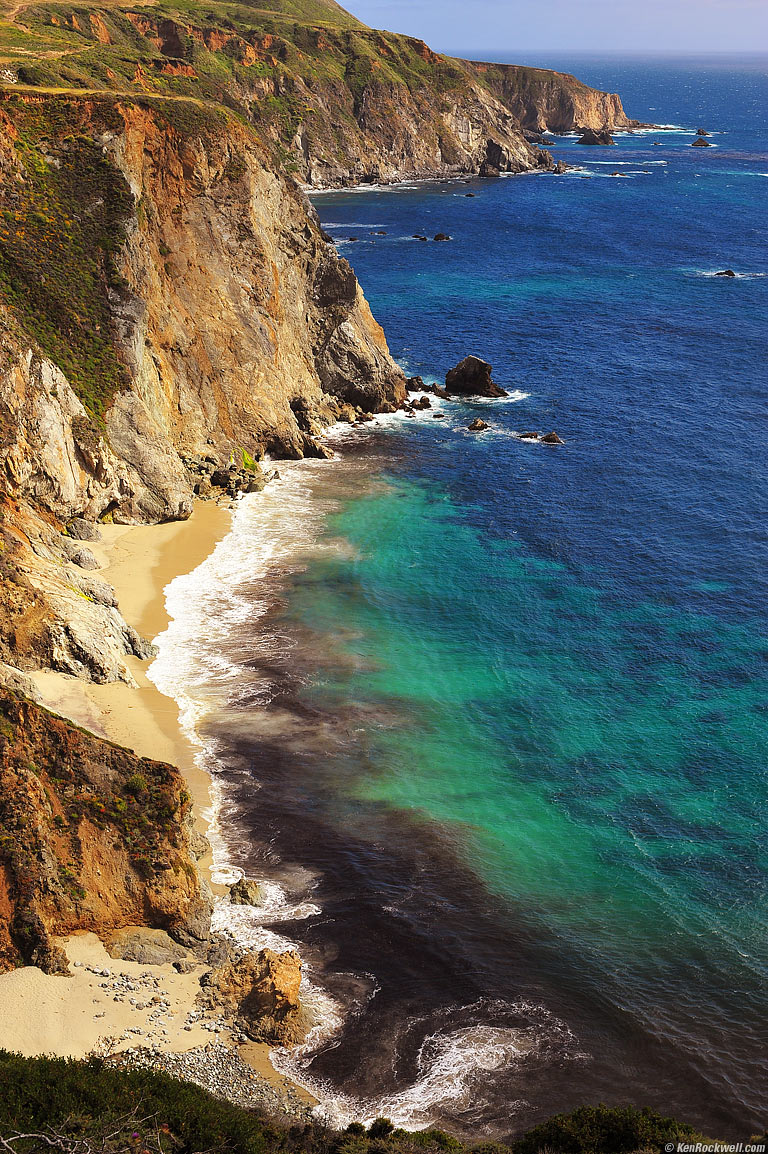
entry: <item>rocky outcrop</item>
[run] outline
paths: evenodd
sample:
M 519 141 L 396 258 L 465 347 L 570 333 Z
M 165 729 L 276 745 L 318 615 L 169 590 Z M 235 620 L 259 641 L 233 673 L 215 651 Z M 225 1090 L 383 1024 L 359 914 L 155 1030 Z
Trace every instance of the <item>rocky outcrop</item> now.
M 707 148 L 712 147 L 709 141 L 703 138 L 704 137 L 698 137 L 693 141 L 691 146 L 697 148 Z
M 504 397 L 509 394 L 492 380 L 492 366 L 481 359 L 474 356 L 468 356 L 446 374 L 445 387 L 448 394 L 455 394 L 463 396 L 480 396 L 496 398 Z
M 572 75 L 548 70 L 512 65 L 477 62 L 466 62 L 468 66 L 515 117 L 524 130 L 540 134 L 546 131 L 557 133 L 570 133 L 578 128 L 598 130 L 628 129 L 640 126 L 638 122 L 628 118 L 618 95 L 605 93 L 591 88 Z
M 203 946 L 208 936 L 211 902 L 195 870 L 188 827 L 190 802 L 180 772 L 171 766 L 140 758 L 71 725 L 10 692 L 0 689 L 0 970 L 27 962 L 53 973 L 67 966 L 55 938 L 85 929 L 106 936 L 128 925 L 162 928 L 187 947 Z
M 217 467 L 227 473 L 225 492 L 250 491 L 263 483 L 257 461 L 264 456 L 330 456 L 321 433 L 349 403 L 367 412 L 393 408 L 405 398 L 405 384 L 347 262 L 338 257 L 301 191 L 274 171 L 255 135 L 222 112 L 187 118 L 173 106 L 160 109 L 97 100 L 15 97 L 0 107 L 0 200 L 17 223 L 13 236 L 0 230 L 0 260 L 13 258 L 15 280 L 9 308 L 0 301 L 0 493 L 5 580 L 0 589 L 0 658 L 24 669 L 48 667 L 99 681 L 131 680 L 124 657 L 149 655 L 149 648 L 123 621 L 108 585 L 86 574 L 90 552 L 74 547 L 65 527 L 103 520 L 130 523 L 186 518 Z M 37 226 L 40 202 L 76 217 L 97 256 L 87 270 L 93 284 L 92 298 L 82 296 L 79 252 Z M 123 206 L 118 235 L 99 235 L 88 215 L 106 198 Z M 79 333 L 80 316 L 88 310 L 103 316 L 98 354 L 110 373 L 94 368 L 90 320 Z M 39 143 L 24 153 L 12 143 L 20 131 Z M 208 461 L 207 483 L 190 462 Z M 67 299 L 81 293 L 76 309 L 67 310 Z M 97 172 L 91 184 L 79 173 Z M 29 252 L 18 238 L 29 235 Z
M 237 882 L 230 887 L 229 895 L 231 904 L 256 906 L 257 907 L 263 904 L 264 898 L 263 887 L 257 882 L 243 877 Z
M 227 961 L 222 965 L 205 973 L 201 980 L 201 1002 L 211 1011 L 235 1020 L 238 1026 L 254 1040 L 279 1045 L 294 1045 L 303 1040 L 309 1025 L 307 1016 L 300 1003 L 301 959 L 294 951 L 277 953 L 270 949 L 264 949 L 257 953 L 248 953 Z
M 581 145 L 592 146 L 610 146 L 615 145 L 615 141 L 607 129 L 601 129 L 597 130 L 586 128 L 576 143 Z

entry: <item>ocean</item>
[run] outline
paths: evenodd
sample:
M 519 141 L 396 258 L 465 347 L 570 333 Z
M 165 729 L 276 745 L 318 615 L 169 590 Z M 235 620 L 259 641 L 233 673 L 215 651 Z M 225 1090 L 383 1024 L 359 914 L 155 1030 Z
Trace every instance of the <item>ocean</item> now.
M 321 220 L 356 273 L 402 367 L 433 382 L 469 352 L 487 359 L 510 396 L 502 402 L 433 403 L 433 410 L 332 433 L 338 460 L 279 463 L 280 480 L 240 502 L 231 533 L 199 570 L 168 587 L 169 626 L 150 676 L 176 699 L 215 783 L 214 839 L 219 880 L 246 875 L 266 880 L 264 908 L 217 906 L 216 921 L 255 945 L 299 946 L 316 1023 L 307 1045 L 274 1061 L 317 1092 L 324 1115 L 336 1123 L 385 1115 L 410 1128 L 440 1125 L 462 1135 L 506 1136 L 587 1101 L 653 1106 L 719 1138 L 742 1139 L 766 1124 L 768 625 L 765 321 L 768 311 L 768 68 L 765 61 L 586 58 L 522 61 L 572 71 L 590 84 L 620 92 L 629 115 L 670 127 L 617 136 L 617 148 L 585 148 L 563 137 L 553 151 L 573 167 L 569 173 L 372 188 L 315 197 Z M 566 441 L 560 448 L 518 439 L 520 432 L 554 430 Z M 485 434 L 466 431 L 478 414 L 491 425 Z M 690 148 L 700 125 L 713 147 Z M 448 232 L 449 244 L 411 239 Z

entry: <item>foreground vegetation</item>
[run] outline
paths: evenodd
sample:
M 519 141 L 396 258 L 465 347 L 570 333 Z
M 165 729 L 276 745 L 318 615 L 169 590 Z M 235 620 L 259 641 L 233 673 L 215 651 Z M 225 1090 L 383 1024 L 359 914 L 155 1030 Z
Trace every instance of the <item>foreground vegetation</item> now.
M 44 1150 L 61 1151 L 65 1154 L 118 1154 L 123 1151 L 145 1154 L 228 1151 L 234 1154 L 392 1154 L 467 1154 L 470 1149 L 476 1154 L 618 1154 L 662 1151 L 668 1143 L 701 1139 L 692 1128 L 651 1111 L 632 1108 L 583 1107 L 570 1114 L 555 1117 L 507 1145 L 493 1142 L 471 1148 L 438 1130 L 409 1133 L 380 1118 L 367 1129 L 356 1123 L 339 1133 L 317 1125 L 290 1126 L 218 1100 L 197 1087 L 151 1071 L 121 1069 L 95 1059 L 83 1062 L 44 1058 L 29 1059 L 0 1051 L 0 1144 L 5 1150 L 26 1154 Z

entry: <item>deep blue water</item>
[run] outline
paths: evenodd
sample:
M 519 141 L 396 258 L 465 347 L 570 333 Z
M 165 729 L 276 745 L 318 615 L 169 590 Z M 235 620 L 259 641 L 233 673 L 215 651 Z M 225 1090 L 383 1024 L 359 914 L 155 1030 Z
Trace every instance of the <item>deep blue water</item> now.
M 348 503 L 332 524 L 362 556 L 331 574 L 324 618 L 315 587 L 302 617 L 320 630 L 345 617 L 380 671 L 344 681 L 344 690 L 417 716 L 421 725 L 372 741 L 375 768 L 344 789 L 464 831 L 464 859 L 486 884 L 567 951 L 583 985 L 629 1015 L 625 1033 L 647 1029 L 692 1062 L 687 1088 L 695 1121 L 716 1125 L 716 1108 L 755 1126 L 765 1103 L 766 929 L 768 682 L 765 321 L 768 314 L 768 80 L 765 61 L 542 61 L 620 94 L 630 115 L 681 129 L 619 136 L 616 149 L 589 149 L 565 139 L 553 151 L 576 168 L 571 173 L 317 197 L 321 218 L 355 269 L 396 356 L 408 371 L 434 380 L 470 351 L 490 361 L 500 384 L 525 396 L 512 403 L 449 411 L 449 420 L 391 434 L 392 489 Z M 521 443 L 510 432 L 555 429 L 567 443 L 561 450 Z M 475 438 L 463 429 L 478 410 L 493 431 Z M 690 148 L 699 125 L 711 132 L 709 149 Z M 364 588 L 363 604 L 351 601 L 344 576 Z M 632 1082 L 617 1075 L 613 1091 L 632 1097 Z M 409 239 L 449 232 L 450 245 Z M 711 275 L 726 267 L 740 274 L 733 280 Z
M 768 616 L 765 323 L 768 312 L 768 78 L 756 63 L 544 60 L 622 95 L 628 113 L 678 130 L 619 136 L 615 149 L 589 149 L 563 138 L 554 151 L 576 168 L 564 177 L 540 175 L 317 196 L 320 217 L 355 270 L 397 358 L 409 372 L 434 381 L 469 352 L 489 360 L 510 401 L 442 406 L 446 417 L 384 422 L 349 442 L 341 466 L 311 475 L 328 515 L 280 577 L 280 591 L 250 663 L 261 686 L 249 699 L 241 636 L 237 732 L 229 717 L 213 726 L 231 795 L 261 848 L 239 858 L 249 871 L 279 859 L 310 871 L 321 914 L 295 925 L 316 975 L 359 1010 L 309 1065 L 310 1076 L 399 1121 L 422 1125 L 435 1120 L 467 1132 L 507 1133 L 585 1101 L 636 1102 L 677 1114 L 719 1137 L 744 1138 L 765 1123 L 768 738 Z M 263 705 L 265 668 L 281 683 L 271 743 L 246 735 L 248 711 Z M 516 439 L 520 431 L 555 429 L 567 444 L 557 449 Z M 709 149 L 690 148 L 699 125 L 711 132 Z M 492 429 L 474 436 L 465 427 L 480 412 Z M 412 239 L 450 233 L 450 244 Z

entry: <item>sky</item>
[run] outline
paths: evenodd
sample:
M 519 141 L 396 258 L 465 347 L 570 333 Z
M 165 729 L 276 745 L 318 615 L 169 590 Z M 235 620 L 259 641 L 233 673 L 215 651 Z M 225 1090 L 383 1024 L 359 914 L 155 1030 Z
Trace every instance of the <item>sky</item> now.
M 739 52 L 768 53 L 768 0 L 345 0 L 340 1 L 360 19 L 371 26 L 409 34 L 425 39 L 434 49 L 466 55 L 481 52 L 487 57 L 490 50 L 503 54 L 522 50 L 618 52 L 668 51 L 678 53 Z

